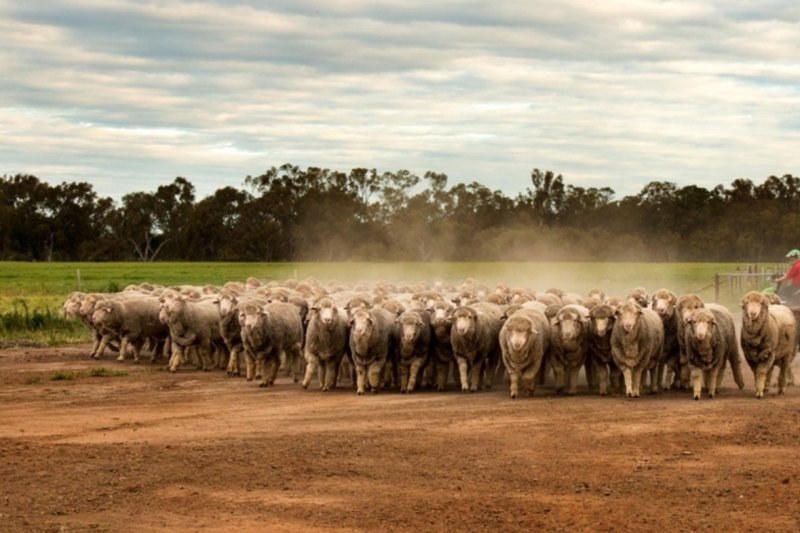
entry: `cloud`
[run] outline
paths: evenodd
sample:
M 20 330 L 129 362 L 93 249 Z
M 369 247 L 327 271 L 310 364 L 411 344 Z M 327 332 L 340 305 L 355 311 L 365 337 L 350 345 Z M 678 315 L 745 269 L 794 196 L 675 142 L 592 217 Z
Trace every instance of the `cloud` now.
M 90 181 L 100 193 L 117 197 L 186 176 L 204 196 L 225 185 L 241 186 L 243 177 L 286 162 L 344 170 L 359 166 L 448 173 L 451 183 L 476 180 L 512 195 L 527 187 L 534 167 L 562 173 L 569 184 L 611 187 L 620 195 L 635 193 L 651 179 L 711 187 L 743 176 L 759 181 L 771 174 L 797 173 L 800 110 L 800 10 L 794 2 L 700 1 L 517 2 L 297 1 L 258 2 L 86 1 L 16 2 L 0 0 L 0 30 L 5 36 L 0 55 L 0 136 L 1 173 L 29 172 L 49 181 Z

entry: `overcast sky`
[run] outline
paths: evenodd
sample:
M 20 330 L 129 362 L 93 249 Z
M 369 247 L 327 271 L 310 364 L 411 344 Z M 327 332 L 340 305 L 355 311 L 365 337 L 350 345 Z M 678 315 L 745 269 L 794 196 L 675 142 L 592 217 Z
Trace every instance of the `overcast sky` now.
M 225 185 L 241 187 L 245 177 L 285 163 L 347 171 L 355 167 L 447 173 L 451 183 L 477 181 L 511 195 L 528 188 L 532 168 L 552 170 L 576 186 L 611 186 L 619 197 L 637 192 L 651 179 L 713 187 L 743 176 L 759 183 L 769 175 L 800 174 L 800 4 L 797 0 L 639 1 L 342 1 L 290 0 L 276 1 L 0 0 L 0 174 L 31 173 L 48 182 L 89 181 L 98 193 L 118 198 L 126 192 L 152 190 L 180 175 L 194 183 L 200 198 Z

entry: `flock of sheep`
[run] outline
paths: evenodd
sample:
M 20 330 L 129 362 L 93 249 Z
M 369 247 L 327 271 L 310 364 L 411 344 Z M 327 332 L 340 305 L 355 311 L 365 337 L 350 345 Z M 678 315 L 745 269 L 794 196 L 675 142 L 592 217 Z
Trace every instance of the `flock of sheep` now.
M 247 380 L 260 379 L 261 387 L 273 384 L 281 366 L 307 389 L 316 373 L 321 390 L 332 390 L 340 380 L 351 380 L 359 395 L 391 386 L 407 394 L 422 386 L 446 391 L 449 376 L 464 393 L 491 387 L 504 369 L 513 399 L 520 395 L 520 386 L 530 395 L 553 374 L 557 393 L 576 394 L 580 369 L 584 369 L 588 387 L 602 395 L 619 392 L 637 398 L 642 388 L 654 394 L 663 388 L 690 389 L 697 401 L 704 390 L 711 399 L 717 393 L 728 363 L 739 388 L 744 388 L 739 347 L 753 373 L 757 398 L 767 393 L 774 367 L 779 367 L 778 395 L 793 381 L 791 365 L 797 350 L 797 321 L 791 310 L 755 290 L 743 296 L 741 334 L 737 339 L 734 317 L 724 306 L 704 302 L 695 295 L 678 296 L 664 288 L 651 295 L 639 287 L 624 298 L 608 297 L 599 289 L 584 296 L 555 289 L 540 292 L 498 284 L 494 289 L 468 278 L 457 287 L 439 280 L 429 284 L 402 285 L 380 282 L 370 285 L 322 284 L 315 279 L 262 282 L 250 277 L 246 282 L 230 282 L 220 287 L 161 287 L 146 283 L 130 286 L 120 293 L 72 293 L 63 306 L 67 315 L 80 318 L 93 332 L 95 340 L 91 356 L 98 360 L 108 348 L 119 351 L 118 361 L 124 361 L 131 351 L 135 363 L 147 344 L 155 362 L 161 353 L 169 358 L 168 368 L 174 373 L 184 362 L 205 370 L 224 368 L 230 376 L 241 375 L 240 358 L 245 360 Z

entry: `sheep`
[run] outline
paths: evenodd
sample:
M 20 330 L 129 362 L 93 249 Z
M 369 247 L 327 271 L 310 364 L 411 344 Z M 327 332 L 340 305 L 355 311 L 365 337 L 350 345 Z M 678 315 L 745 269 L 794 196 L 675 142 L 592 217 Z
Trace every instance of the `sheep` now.
M 771 305 L 763 294 L 756 291 L 749 291 L 741 300 L 742 312 L 741 346 L 746 360 L 754 375 L 756 397 L 760 399 L 768 390 L 774 366 L 779 366 L 778 394 L 783 395 L 788 376 L 788 369 L 792 362 L 796 347 L 796 320 L 790 309 L 781 305 Z
M 173 298 L 162 295 L 159 299 L 161 306 L 159 318 L 169 326 L 170 338 L 173 352 L 169 364 L 170 371 L 175 372 L 181 363 L 185 349 L 193 346 L 197 347 L 200 363 L 203 370 L 207 371 L 212 369 L 211 350 L 225 350 L 224 343 L 220 334 L 220 316 L 217 307 L 213 302 L 213 298 L 193 300 L 183 294 Z
M 771 305 L 779 305 L 783 303 L 778 295 L 774 293 L 763 293 Z
M 128 344 L 133 348 L 134 363 L 139 363 L 139 355 L 146 340 L 153 340 L 151 362 L 155 361 L 159 352 L 169 336 L 169 330 L 167 326 L 159 321 L 160 302 L 157 297 L 141 296 L 139 298 L 117 301 L 113 299 L 107 299 L 97 303 L 91 320 L 105 333 L 102 343 L 106 343 L 112 338 L 120 338 L 118 362 L 126 359 Z M 101 353 L 105 346 L 103 345 L 98 352 Z
M 658 314 L 662 321 L 664 328 L 664 342 L 662 351 L 659 357 L 657 373 L 657 386 L 663 389 L 681 387 L 681 365 L 680 348 L 678 338 L 678 312 L 676 308 L 677 296 L 670 290 L 663 288 L 656 291 L 651 298 L 652 309 Z M 664 373 L 667 369 L 667 382 L 664 386 Z
M 428 310 L 431 319 L 432 341 L 432 355 L 430 359 L 432 367 L 432 372 L 435 376 L 436 387 L 438 392 L 443 392 L 446 387 L 448 372 L 454 360 L 451 341 L 452 317 L 453 306 L 449 303 L 443 300 L 435 302 Z
M 584 298 L 579 294 L 572 292 L 564 292 L 561 297 L 561 299 L 564 305 L 584 305 Z
M 733 316 L 726 310 L 703 307 L 693 311 L 688 320 L 686 330 L 686 341 L 687 357 L 693 390 L 693 396 L 696 401 L 700 399 L 703 386 L 707 389 L 709 398 L 713 398 L 717 393 L 723 377 L 726 361 L 732 358 L 731 353 L 738 358 L 738 351 L 735 327 Z
M 414 309 L 403 313 L 396 319 L 398 326 L 398 338 L 396 355 L 401 393 L 410 393 L 414 391 L 420 371 L 428 362 L 430 356 L 432 339 L 430 314 L 422 309 Z
M 377 393 L 382 384 L 383 378 L 383 372 L 396 341 L 396 326 L 393 314 L 385 309 L 375 308 L 369 310 L 361 308 L 352 311 L 350 318 L 350 330 L 349 341 L 350 351 L 356 371 L 357 395 L 364 395 L 368 383 L 373 393 Z
M 727 308 L 718 304 L 712 303 L 706 303 L 698 296 L 694 294 L 690 294 L 679 297 L 676 304 L 676 310 L 678 315 L 677 330 L 677 337 L 680 355 L 680 367 L 681 371 L 680 386 L 684 389 L 689 389 L 691 385 L 690 371 L 688 365 L 688 357 L 686 345 L 686 330 L 688 321 L 694 311 L 700 308 L 704 308 L 715 309 L 721 312 L 728 312 Z M 730 357 L 728 361 L 730 363 L 734 380 L 740 390 L 744 387 L 744 381 L 741 366 L 741 361 L 737 350 L 728 353 Z
M 499 341 L 498 337 L 501 324 L 500 318 L 502 313 L 498 307 L 487 303 L 477 303 L 471 306 L 462 306 L 455 309 L 452 314 L 451 342 L 454 358 L 458 365 L 461 383 L 462 392 L 475 392 L 480 388 L 482 372 L 485 386 L 490 389 L 494 378 L 494 371 L 500 356 Z
M 303 325 L 296 305 L 284 302 L 274 302 L 263 304 L 252 300 L 239 304 L 239 320 L 243 333 L 243 342 L 248 364 L 247 372 L 248 382 L 254 378 L 253 363 L 261 370 L 260 387 L 266 387 L 274 384 L 283 354 L 289 362 L 298 361 L 302 357 L 301 349 L 303 338 Z M 296 375 L 295 382 L 300 378 Z
M 510 395 L 512 399 L 518 398 L 520 379 L 525 386 L 530 397 L 534 394 L 537 375 L 540 371 L 545 354 L 549 350 L 551 333 L 549 321 L 541 310 L 521 308 L 512 314 L 504 323 L 499 334 L 499 343 L 502 354 L 502 359 L 510 380 Z
M 590 309 L 590 327 L 588 356 L 597 375 L 599 394 L 604 396 L 608 394 L 609 384 L 612 392 L 617 392 L 621 391 L 622 374 L 613 359 L 611 347 L 611 336 L 615 320 L 615 313 L 613 308 L 607 304 L 600 304 Z
M 91 352 L 90 357 L 94 359 L 100 359 L 104 353 L 106 348 L 110 348 L 114 351 L 118 351 L 118 347 L 112 342 L 115 341 L 119 342 L 119 338 L 112 333 L 109 335 L 104 335 L 97 326 L 93 323 L 92 319 L 96 306 L 99 302 L 111 299 L 118 301 L 140 298 L 144 295 L 144 293 L 133 291 L 114 293 L 85 293 L 81 299 L 79 308 L 71 307 L 80 316 L 82 321 L 87 324 L 93 333 L 95 341 Z
M 558 305 L 560 308 L 563 304 L 562 300 L 557 295 L 550 293 L 537 293 L 535 296 L 535 300 L 541 302 L 547 306 Z
M 611 341 L 612 354 L 614 361 L 622 372 L 628 397 L 639 397 L 643 371 L 647 368 L 652 358 L 658 357 L 661 351 L 664 337 L 663 324 L 656 312 L 647 308 L 643 308 L 633 301 L 627 301 L 617 310 L 618 314 L 612 330 Z
M 241 372 L 239 357 L 244 351 L 244 348 L 238 310 L 238 299 L 242 295 L 228 289 L 225 289 L 212 301 L 217 307 L 220 317 L 220 335 L 227 348 L 229 355 L 226 371 L 228 376 L 239 376 Z
M 580 305 L 570 304 L 561 308 L 556 315 L 552 323 L 553 327 L 551 334 L 551 361 L 556 379 L 556 393 L 562 393 L 566 387 L 567 394 L 572 395 L 576 394 L 578 376 L 580 369 L 586 362 L 589 337 L 589 310 Z
M 306 368 L 302 386 L 305 390 L 309 386 L 315 370 L 318 370 L 320 387 L 322 391 L 329 391 L 336 387 L 340 364 L 348 348 L 349 327 L 346 313 L 338 308 L 335 303 L 328 297 L 323 297 L 315 302 L 310 309 L 305 341 L 304 356 L 306 363 Z
M 593 299 L 598 299 L 601 303 L 606 301 L 606 295 L 604 290 L 599 288 L 594 288 L 589 291 L 586 298 Z

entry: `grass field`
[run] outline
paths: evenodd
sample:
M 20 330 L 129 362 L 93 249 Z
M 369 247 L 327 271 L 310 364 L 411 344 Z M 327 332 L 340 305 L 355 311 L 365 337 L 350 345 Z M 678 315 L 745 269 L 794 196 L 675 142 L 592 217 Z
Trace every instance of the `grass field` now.
M 346 282 L 384 280 L 396 282 L 414 282 L 440 278 L 456 281 L 471 277 L 488 284 L 503 282 L 511 286 L 525 286 L 538 290 L 554 287 L 581 293 L 596 287 L 602 288 L 610 295 L 625 295 L 632 287 L 643 286 L 651 292 L 665 286 L 679 294 L 693 292 L 708 300 L 714 299 L 714 273 L 747 269 L 746 265 L 725 263 L 605 263 L 580 262 L 558 263 L 245 263 L 40 263 L 0 262 L 0 341 L 28 340 L 45 344 L 55 344 L 87 341 L 88 336 L 83 325 L 61 319 L 61 305 L 70 292 L 78 289 L 89 292 L 111 292 L 123 289 L 127 285 L 146 281 L 163 285 L 188 284 L 198 285 L 209 284 L 219 285 L 231 280 L 244 280 L 251 275 L 263 280 L 314 277 L 322 281 L 338 280 Z M 721 303 L 733 306 L 741 294 L 722 290 Z

